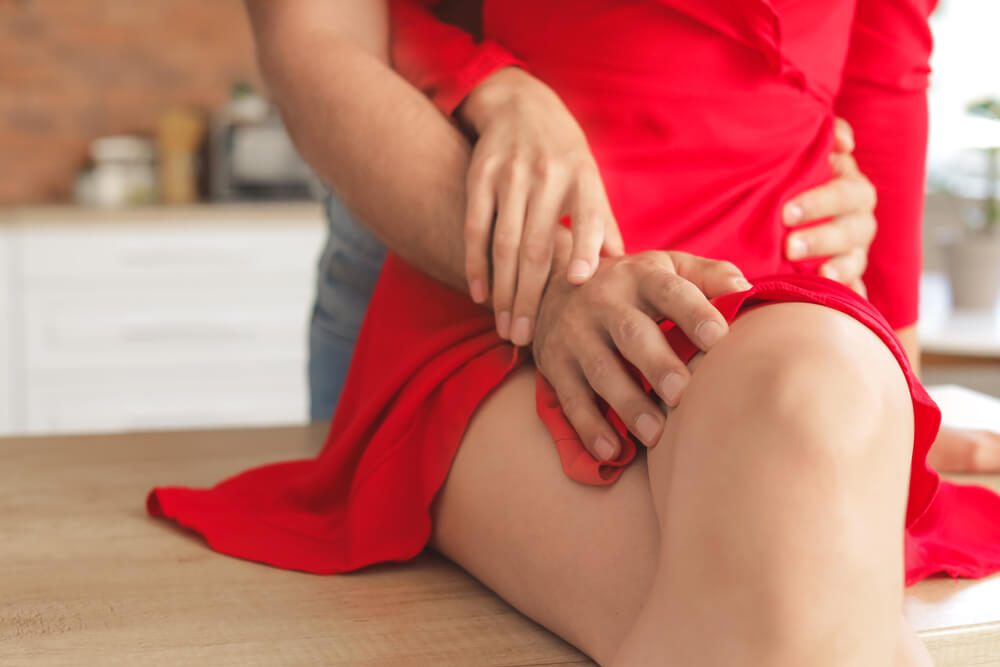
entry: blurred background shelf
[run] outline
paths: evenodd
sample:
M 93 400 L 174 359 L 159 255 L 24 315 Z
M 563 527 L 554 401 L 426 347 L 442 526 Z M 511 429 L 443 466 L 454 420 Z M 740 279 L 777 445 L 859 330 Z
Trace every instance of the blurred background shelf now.
M 926 384 L 955 384 L 962 385 L 1000 398 L 1000 304 L 990 312 L 965 312 L 953 310 L 947 277 L 943 273 L 932 272 L 924 275 L 921 290 L 921 312 L 918 332 L 922 349 L 922 378 Z

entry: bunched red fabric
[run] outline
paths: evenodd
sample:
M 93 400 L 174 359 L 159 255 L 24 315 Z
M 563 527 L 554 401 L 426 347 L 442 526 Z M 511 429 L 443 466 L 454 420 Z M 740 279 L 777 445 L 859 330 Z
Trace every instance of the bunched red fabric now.
M 930 0 L 739 1 L 714 4 L 697 0 L 485 0 L 483 42 L 437 21 L 427 8 L 435 2 L 393 0 L 394 59 L 399 70 L 449 114 L 480 80 L 506 65 L 524 66 L 558 93 L 588 136 L 629 252 L 667 248 L 735 262 L 756 285 L 749 291 L 714 301 L 729 321 L 747 307 L 786 301 L 815 303 L 849 314 L 878 335 L 903 368 L 913 400 L 915 434 L 905 532 L 907 584 L 937 572 L 977 578 L 1000 569 L 1000 497 L 985 489 L 944 483 L 925 463 L 940 414 L 914 375 L 893 332 L 916 321 L 926 114 Z M 325 449 L 314 459 L 275 464 L 244 472 L 210 489 L 158 487 L 147 497 L 150 514 L 170 518 L 201 533 L 213 548 L 238 557 L 320 574 L 346 571 L 377 562 L 409 559 L 424 547 L 431 530 L 430 504 L 444 481 L 474 409 L 528 357 L 496 336 L 491 314 L 389 255 L 372 299 Z M 872 302 L 815 275 L 818 262 L 790 262 L 782 254 L 787 231 L 781 222 L 781 207 L 790 196 L 829 180 L 834 113 L 844 115 L 856 129 L 858 163 L 879 189 L 878 230 L 865 279 Z M 569 477 L 586 484 L 611 484 L 635 456 L 635 448 L 613 413 L 626 446 L 617 461 L 599 464 L 585 452 L 545 381 L 539 376 L 536 403 Z M 680 331 L 666 324 L 663 331 L 674 348 L 687 358 L 695 351 Z

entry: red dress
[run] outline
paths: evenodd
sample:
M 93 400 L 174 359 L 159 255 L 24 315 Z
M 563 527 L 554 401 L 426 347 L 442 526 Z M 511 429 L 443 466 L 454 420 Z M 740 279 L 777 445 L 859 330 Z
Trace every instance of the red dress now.
M 483 42 L 436 20 L 422 1 L 393 0 L 394 58 L 399 70 L 448 113 L 485 77 L 502 66 L 519 64 L 550 85 L 569 107 L 588 137 L 629 251 L 676 249 L 736 262 L 755 285 L 752 291 L 719 298 L 715 303 L 730 321 L 745 307 L 764 302 L 797 301 L 819 303 L 853 316 L 881 337 L 905 372 L 914 401 L 915 437 L 906 525 L 906 583 L 938 572 L 977 578 L 1000 569 L 1000 498 L 986 489 L 943 483 L 924 461 L 939 426 L 939 412 L 916 379 L 892 330 L 916 321 L 930 36 L 926 22 L 934 0 L 745 0 L 717 4 L 695 0 L 485 0 Z M 527 356 L 496 336 L 492 315 L 462 295 L 433 282 L 390 253 L 373 296 L 325 448 L 317 458 L 270 465 L 245 472 L 208 489 L 158 487 L 147 499 L 150 514 L 171 518 L 201 533 L 213 548 L 238 557 L 316 573 L 343 572 L 377 562 L 406 560 L 423 550 L 431 530 L 430 503 L 444 481 L 472 412 Z M 818 263 L 785 261 L 780 208 L 789 197 L 828 180 L 834 114 L 844 116 L 855 129 L 860 167 L 877 186 L 879 230 L 865 278 L 872 303 L 814 274 Z M 598 465 L 585 451 L 541 377 L 536 401 L 568 475 L 583 484 L 610 484 L 637 453 L 621 427 L 625 447 L 616 461 Z M 679 330 L 665 325 L 666 336 L 684 357 L 695 350 Z

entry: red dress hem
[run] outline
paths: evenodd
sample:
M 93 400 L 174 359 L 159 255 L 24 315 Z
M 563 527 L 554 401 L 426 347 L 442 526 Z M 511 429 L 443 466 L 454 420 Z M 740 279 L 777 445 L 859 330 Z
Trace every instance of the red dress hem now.
M 152 516 L 170 518 L 204 536 L 211 548 L 237 557 L 289 569 L 326 574 L 350 571 L 379 562 L 406 561 L 425 548 L 431 532 L 431 505 L 448 474 L 466 428 L 477 407 L 528 356 L 487 331 L 463 335 L 464 363 L 428 379 L 426 366 L 408 380 L 420 389 L 402 401 L 406 387 L 396 387 L 396 399 L 368 440 L 359 437 L 350 417 L 337 414 L 324 452 L 314 459 L 263 466 L 236 476 L 209 490 L 165 486 L 151 491 L 146 506 Z M 980 487 L 966 487 L 943 482 L 926 464 L 926 456 L 940 424 L 940 412 L 915 376 L 892 329 L 870 304 L 834 282 L 806 274 L 759 279 L 752 290 L 720 297 L 713 302 L 729 322 L 753 305 L 784 302 L 816 303 L 850 315 L 876 333 L 901 365 L 914 403 L 914 442 L 905 536 L 907 586 L 938 571 L 955 576 L 984 576 L 1000 569 L 1000 496 Z M 549 385 L 539 376 L 536 394 L 538 414 L 550 432 L 567 476 L 583 484 L 612 484 L 638 452 L 617 416 L 609 410 L 608 417 L 622 434 L 623 450 L 614 462 L 598 462 L 588 454 L 564 417 Z M 407 266 L 395 260 L 387 264 L 388 294 L 408 300 L 405 286 L 422 289 Z M 675 351 L 687 361 L 697 350 L 681 330 L 666 322 L 661 326 Z M 369 365 L 373 347 L 362 348 L 362 366 Z

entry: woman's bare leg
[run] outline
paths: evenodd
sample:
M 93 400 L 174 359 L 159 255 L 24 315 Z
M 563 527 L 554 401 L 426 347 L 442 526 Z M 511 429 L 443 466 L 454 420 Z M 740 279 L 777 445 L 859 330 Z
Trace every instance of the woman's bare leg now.
M 446 482 L 434 504 L 432 546 L 471 573 L 515 607 L 600 662 L 608 661 L 631 625 L 643 601 L 656 568 L 659 537 L 644 457 L 627 468 L 617 482 L 605 488 L 575 483 L 564 474 L 550 436 L 536 414 L 534 369 L 525 367 L 508 380 L 480 407 L 470 424 Z
M 897 454 L 875 454 L 874 466 L 902 465 L 904 472 L 878 480 L 888 496 L 893 485 L 900 496 L 886 511 L 900 514 L 895 531 L 856 554 L 837 542 L 842 539 L 867 540 L 868 530 L 845 519 L 856 509 L 840 495 L 857 485 L 870 503 L 879 493 L 852 479 L 851 484 L 820 475 L 832 454 L 868 455 L 856 437 L 867 428 L 856 419 L 847 431 L 840 419 L 888 386 L 884 409 L 906 412 L 895 422 L 909 429 L 909 396 L 897 397 L 901 376 L 892 359 L 869 363 L 873 381 L 851 389 L 848 404 L 830 388 L 816 389 L 825 372 L 837 377 L 844 369 L 820 367 L 805 377 L 786 369 L 817 355 L 831 361 L 829 340 L 846 333 L 851 355 L 848 366 L 870 354 L 888 356 L 871 334 L 816 306 L 769 306 L 741 318 L 726 341 L 731 351 L 706 357 L 680 408 L 668 418 L 670 424 L 686 411 L 709 410 L 712 424 L 732 427 L 721 443 L 681 442 L 689 426 L 670 426 L 673 437 L 651 452 L 656 496 L 685 509 L 686 516 L 674 516 L 665 505 L 657 517 L 645 461 L 640 459 L 609 489 L 578 485 L 564 476 L 547 433 L 535 415 L 533 374 L 523 370 L 485 402 L 472 421 L 447 482 L 435 505 L 434 545 L 522 611 L 591 655 L 602 664 L 609 664 L 645 602 L 646 608 L 632 632 L 620 659 L 629 660 L 629 651 L 648 651 L 649 664 L 660 664 L 673 655 L 679 664 L 692 663 L 682 639 L 710 648 L 747 635 L 762 646 L 767 635 L 753 634 L 763 615 L 774 623 L 783 612 L 794 617 L 787 631 L 803 634 L 849 605 L 851 615 L 872 596 L 878 609 L 896 607 L 891 629 L 870 628 L 861 641 L 893 647 L 888 639 L 895 635 L 899 646 L 913 646 L 897 628 L 901 576 L 888 573 L 889 585 L 836 587 L 856 574 L 871 582 L 885 559 L 898 573 L 901 566 L 901 529 L 908 433 L 890 433 L 887 449 Z M 701 476 L 708 490 L 722 480 L 729 470 L 741 473 L 721 490 L 723 499 L 736 496 L 737 487 L 764 506 L 770 489 L 834 485 L 818 510 L 822 520 L 839 519 L 824 530 L 816 530 L 816 519 L 800 508 L 805 536 L 822 538 L 850 557 L 827 570 L 822 559 L 800 566 L 784 548 L 772 520 L 758 535 L 739 513 L 723 517 L 712 504 L 694 502 L 712 496 L 695 482 Z M 667 560 L 668 544 L 661 552 L 660 523 L 668 533 L 678 525 L 711 527 L 759 541 L 763 560 L 746 581 L 738 580 L 736 563 L 721 562 L 732 570 L 716 572 L 704 565 L 704 588 L 686 583 L 677 594 L 665 590 L 663 572 L 686 565 L 694 576 L 705 557 L 698 540 Z M 788 415 L 781 400 L 801 379 L 809 382 L 807 395 L 832 396 L 815 419 L 839 433 L 847 449 L 830 453 L 815 443 L 793 451 L 787 437 L 756 444 L 759 432 L 719 416 L 752 400 L 763 404 L 755 419 L 795 430 L 797 441 L 812 433 Z M 780 571 L 787 566 L 816 589 L 798 615 L 792 608 L 799 600 L 780 596 L 786 582 Z M 769 587 L 775 588 L 763 609 L 755 608 L 744 614 L 724 604 L 738 594 L 745 601 Z M 690 624 L 706 595 L 722 598 L 719 610 L 702 610 L 712 622 L 700 629 Z M 687 462 L 698 447 L 717 458 L 744 457 L 741 466 L 724 460 Z M 781 471 L 755 487 L 738 479 L 768 472 L 767 459 Z M 806 339 L 815 335 L 821 350 L 788 348 L 791 335 Z M 783 351 L 771 366 L 746 362 L 766 351 Z M 660 640 L 675 625 L 689 634 L 666 645 Z M 650 625 L 651 610 L 659 607 L 682 616 L 679 621 L 665 615 Z M 680 464 L 691 468 L 680 487 L 690 500 L 673 490 L 681 477 Z M 709 387 L 709 374 L 719 374 L 731 365 L 719 387 Z M 740 441 L 758 457 L 726 451 Z M 777 453 L 787 455 L 795 465 L 776 466 Z M 884 560 L 875 552 L 892 537 Z M 703 651 L 692 662 L 711 665 Z M 913 666 L 924 663 L 901 659 L 894 664 Z M 738 662 L 751 665 L 751 655 L 742 655 Z M 861 478 L 875 477 L 866 465 Z M 721 357 L 739 356 L 738 365 Z M 771 378 L 755 377 L 763 368 Z M 835 324 L 848 331 L 829 330 Z
M 894 666 L 899 667 L 934 667 L 933 661 L 927 648 L 910 625 L 901 614 L 899 620 L 899 627 Z
M 810 304 L 782 304 L 756 310 L 742 317 L 733 328 L 733 338 L 721 341 L 697 368 L 685 399 L 668 420 L 663 446 L 651 450 L 648 457 L 652 491 L 661 529 L 661 555 L 648 600 L 614 664 L 624 666 L 662 665 L 660 656 L 671 655 L 677 664 L 860 667 L 893 663 L 903 580 L 902 532 L 912 435 L 912 408 L 902 372 L 873 333 L 844 315 Z

